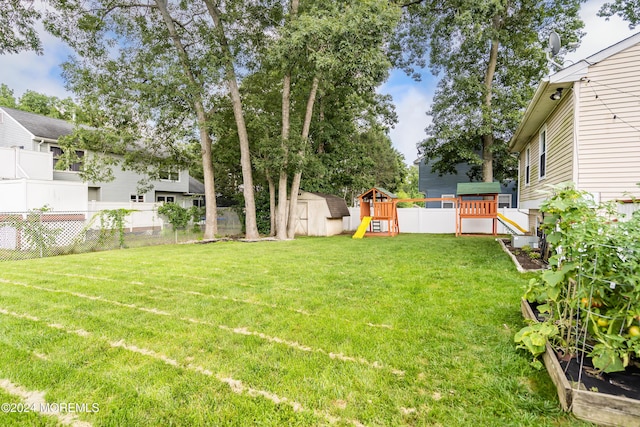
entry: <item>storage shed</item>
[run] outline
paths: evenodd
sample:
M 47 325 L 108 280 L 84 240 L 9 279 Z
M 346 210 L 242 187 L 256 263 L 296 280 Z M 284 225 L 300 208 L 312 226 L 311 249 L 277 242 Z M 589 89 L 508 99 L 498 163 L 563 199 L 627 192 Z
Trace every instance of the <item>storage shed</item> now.
M 343 231 L 343 216 L 351 216 L 346 203 L 343 198 L 336 196 L 322 193 L 301 191 L 298 198 L 296 217 L 295 234 L 305 236 L 329 236 L 341 234 Z

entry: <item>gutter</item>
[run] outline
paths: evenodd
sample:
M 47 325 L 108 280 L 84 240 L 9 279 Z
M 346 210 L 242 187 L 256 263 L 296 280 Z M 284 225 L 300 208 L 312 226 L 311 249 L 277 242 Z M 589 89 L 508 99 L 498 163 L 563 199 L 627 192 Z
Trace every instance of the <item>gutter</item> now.
M 530 102 L 521 121 L 519 126 L 511 139 L 510 143 L 508 148 L 510 152 L 515 153 L 519 153 L 521 147 L 518 147 L 519 143 L 519 139 L 522 133 L 524 126 L 524 124 L 528 122 L 530 117 L 533 113 L 537 105 L 542 97 L 545 93 L 549 85 L 549 79 L 548 78 L 541 80 L 541 81 L 532 100 Z

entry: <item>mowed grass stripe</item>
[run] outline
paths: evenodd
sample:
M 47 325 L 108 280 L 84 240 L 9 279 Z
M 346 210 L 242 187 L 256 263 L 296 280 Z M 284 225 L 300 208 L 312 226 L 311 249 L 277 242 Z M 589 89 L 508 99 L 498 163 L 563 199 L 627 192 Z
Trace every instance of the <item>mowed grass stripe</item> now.
M 120 279 L 84 275 L 69 273 L 51 272 L 50 274 L 78 279 L 81 279 L 99 282 L 123 283 L 147 287 L 155 291 L 161 291 L 170 295 L 176 293 L 192 296 L 196 296 L 236 303 L 252 305 L 280 310 L 287 310 L 305 316 L 316 316 L 337 321 L 352 323 L 359 323 L 369 327 L 391 329 L 395 329 L 390 325 L 380 325 L 369 322 L 357 321 L 335 317 L 327 316 L 307 311 L 303 309 L 287 307 L 272 303 L 263 302 L 256 299 L 259 296 L 255 294 L 249 294 L 254 299 L 243 299 L 222 294 L 205 293 L 197 291 L 153 285 L 137 280 L 127 282 Z M 299 292 L 299 289 L 285 288 L 277 288 L 276 286 L 275 290 L 283 290 L 291 292 Z
M 117 312 L 107 317 L 117 324 L 96 324 L 95 330 L 100 330 L 111 342 L 119 340 L 123 333 L 131 340 L 141 342 L 138 346 L 152 348 L 154 352 L 164 354 L 173 359 L 181 358 L 193 360 L 213 371 L 231 371 L 235 369 L 239 371 L 237 377 L 248 383 L 266 385 L 280 393 L 290 392 L 302 397 L 312 405 L 319 401 L 332 408 L 334 399 L 330 395 L 336 384 L 359 391 L 351 398 L 356 402 L 360 393 L 370 395 L 381 388 L 389 388 L 390 379 L 377 374 L 369 369 L 353 369 L 337 366 L 333 362 L 345 362 L 340 354 L 324 355 L 325 359 L 304 355 L 294 355 L 286 351 L 279 351 L 254 340 L 252 336 L 246 337 L 243 342 L 227 343 L 210 335 L 210 328 L 202 333 L 193 331 L 187 336 L 172 331 L 173 324 L 167 319 L 161 318 L 163 323 L 158 325 L 158 330 L 150 330 L 140 318 L 150 316 L 146 311 L 137 316 L 129 316 L 126 322 L 119 323 L 117 319 L 125 317 Z M 280 381 L 283 376 L 299 377 L 303 384 L 298 383 L 293 389 Z M 314 366 L 322 375 L 317 378 L 303 378 L 309 366 Z M 285 364 L 280 369 L 265 369 L 261 366 L 264 360 Z M 77 322 L 66 327 L 70 330 L 94 330 Z M 53 319 L 47 317 L 50 327 L 64 322 L 57 317 Z M 54 294 L 54 300 L 50 301 L 52 307 L 59 305 L 55 298 L 64 296 Z M 158 346 L 158 342 L 163 340 L 176 345 Z M 367 402 L 354 403 L 354 407 L 367 406 Z M 370 364 L 366 367 L 376 370 L 382 368 Z M 86 304 L 94 304 L 100 301 L 88 300 Z M 17 296 L 16 301 L 24 300 L 24 296 Z M 362 362 L 358 360 L 348 360 L 347 363 Z M 70 316 L 84 319 L 82 311 L 80 316 Z M 217 350 L 211 347 L 210 343 L 215 343 Z M 238 370 L 238 363 L 246 369 Z M 369 400 L 372 405 L 379 399 Z M 320 407 L 313 410 L 323 411 Z M 240 336 L 246 335 L 241 331 Z
M 173 314 L 166 316 L 75 297 L 0 285 L 1 303 L 13 311 L 31 313 L 50 323 L 92 332 L 108 342 L 123 342 L 236 379 L 257 390 L 264 390 L 299 403 L 309 411 L 286 416 L 281 404 L 263 412 L 255 410 L 266 399 L 238 400 L 244 412 L 238 419 L 248 425 L 313 425 L 332 421 L 316 415 L 324 413 L 342 420 L 339 424 L 355 421 L 368 425 L 580 425 L 558 410 L 554 389 L 545 373 L 531 370 L 528 357 L 515 351 L 512 335 L 523 325 L 518 303 L 529 276 L 520 276 L 494 239 L 401 235 L 396 238 L 355 241 L 347 236 L 278 242 L 181 245 L 116 251 L 3 264 L 2 278 L 111 299 Z M 330 359 L 327 355 L 298 350 L 257 336 L 253 332 L 326 351 L 380 362 L 407 372 L 402 376 L 367 365 Z M 37 349 L 24 353 L 35 363 L 52 363 L 52 353 Z M 186 425 L 182 415 L 172 416 L 168 410 L 163 424 Z M 197 293 L 261 302 L 257 305 L 206 297 Z M 164 383 L 160 375 L 153 380 L 164 390 L 174 390 L 172 375 Z M 203 321 L 236 329 L 240 334 L 183 320 Z M 236 418 L 220 416 L 217 423 L 202 423 L 193 425 L 239 424 Z M 106 408 L 105 412 L 124 417 L 132 408 Z M 122 366 L 110 366 L 111 376 L 120 377 Z M 218 411 L 202 409 L 204 417 L 218 417 Z M 4 366 L 19 376 L 22 367 Z M 35 357 L 35 352 L 49 357 L 49 362 Z M 315 315 L 310 316 L 292 311 L 300 309 Z M 219 400 L 232 399 L 226 391 Z M 163 363 L 163 369 L 181 370 Z M 368 323 L 395 328 L 372 327 Z M 61 275 L 46 275 L 51 270 Z
M 176 315 L 182 319 L 201 321 L 207 323 L 206 319 L 214 319 L 208 323 L 221 324 L 227 330 L 234 331 L 239 329 L 241 334 L 247 334 L 246 330 L 257 336 L 269 336 L 284 343 L 299 343 L 304 347 L 317 348 L 325 343 L 327 333 L 334 342 L 345 343 L 339 346 L 323 347 L 321 351 L 339 359 L 358 360 L 369 358 L 370 349 L 375 349 L 374 355 L 377 359 L 366 363 L 374 365 L 386 365 L 391 362 L 384 362 L 384 347 L 388 348 L 389 353 L 395 356 L 407 341 L 407 336 L 393 333 L 383 327 L 374 333 L 364 330 L 371 326 L 358 322 L 348 326 L 334 320 L 327 325 L 326 319 L 298 319 L 280 316 L 279 310 L 268 307 L 265 314 L 263 310 L 248 310 L 241 308 L 231 309 L 224 304 L 219 305 L 202 303 L 202 295 L 193 295 L 188 291 L 187 298 L 177 297 L 170 291 L 162 288 L 165 299 L 160 295 L 150 295 L 138 286 L 128 286 L 121 284 L 113 288 L 97 283 L 95 287 L 89 283 L 66 282 L 54 292 L 67 292 L 83 297 L 144 311 L 155 312 L 161 315 L 171 314 L 167 309 L 180 310 Z M 105 298 L 101 295 L 110 293 L 114 295 L 130 292 L 134 293 L 126 295 L 127 299 L 119 301 Z M 99 295 L 89 295 L 65 289 L 95 290 Z M 258 329 L 253 325 L 268 325 L 268 330 Z M 14 282 L 14 284 L 28 286 L 39 286 L 21 282 Z M 41 290 L 52 291 L 53 288 L 40 286 Z M 402 371 L 402 367 L 390 368 L 396 372 Z M 193 313 L 193 307 L 199 308 L 200 313 Z M 51 282 L 47 279 L 41 279 L 42 283 Z M 154 304 L 153 308 L 141 304 Z M 138 305 L 129 301 L 141 301 Z M 220 319 L 220 312 L 226 317 Z M 182 307 L 191 307 L 185 311 Z M 375 362 L 381 358 L 381 363 Z M 366 353 L 359 353 L 361 349 Z M 240 315 L 231 316 L 236 313 Z
M 333 359 L 340 361 L 359 363 L 371 367 L 378 369 L 384 369 L 396 375 L 405 375 L 403 370 L 389 366 L 382 362 L 367 360 L 363 357 L 347 355 L 330 351 L 320 348 L 315 348 L 295 341 L 291 341 L 274 336 L 270 336 L 261 332 L 247 329 L 246 327 L 231 327 L 226 325 L 188 317 L 181 317 L 172 313 L 152 307 L 141 306 L 131 303 L 127 303 L 92 295 L 58 289 L 54 289 L 41 286 L 31 285 L 26 283 L 9 281 L 0 278 L 0 283 L 7 285 L 15 285 L 38 291 L 58 293 L 69 295 L 78 298 L 87 299 L 94 302 L 108 304 L 145 312 L 160 316 L 169 316 L 180 319 L 179 320 L 220 329 L 227 332 L 244 336 L 251 336 L 260 338 L 269 342 L 287 346 L 295 350 L 323 354 Z
M 163 419 L 169 416 L 178 420 L 178 425 L 218 425 L 221 420 L 215 416 L 220 407 L 236 405 L 241 409 L 261 410 L 285 414 L 285 418 L 316 419 L 311 413 L 294 415 L 302 409 L 294 403 L 286 405 L 286 401 L 261 390 L 252 389 L 229 377 L 213 378 L 211 372 L 192 364 L 180 363 L 161 354 L 122 341 L 111 342 L 95 337 L 91 334 L 79 334 L 74 330 L 45 325 L 34 316 L 4 311 L 0 314 L 38 324 L 32 325 L 14 324 L 14 329 L 22 329 L 21 337 L 27 335 L 29 331 L 40 336 L 49 336 L 49 343 L 40 350 L 48 352 L 51 361 L 34 363 L 25 347 L 13 348 L 0 341 L 4 356 L 11 356 L 17 366 L 28 365 L 20 380 L 38 386 L 44 378 L 49 381 L 46 397 L 48 402 L 100 402 L 102 410 L 82 417 L 97 418 L 96 423 L 115 425 L 164 425 Z M 69 389 L 64 386 L 64 379 L 77 379 L 77 388 Z M 269 402 L 260 402 L 254 407 L 256 397 Z M 192 424 L 193 419 L 199 419 L 205 423 Z M 290 406 L 285 411 L 273 406 Z M 167 380 L 172 383 L 171 391 L 166 386 Z M 120 413 L 119 408 L 126 408 L 128 413 Z M 43 333 L 43 326 L 51 328 Z M 83 349 L 80 353 L 70 349 Z M 242 412 L 236 413 L 242 420 Z
M 233 393 L 253 397 L 263 398 L 277 405 L 284 405 L 290 407 L 293 412 L 311 412 L 316 416 L 328 422 L 333 423 L 345 421 L 324 411 L 318 410 L 311 411 L 305 408 L 300 403 L 264 390 L 254 388 L 246 385 L 241 381 L 222 374 L 217 374 L 190 361 L 179 361 L 161 353 L 120 340 L 108 342 L 109 347 L 113 349 L 121 349 L 156 360 L 172 367 L 197 373 L 209 377 L 214 378 L 222 384 L 227 385 Z M 66 333 L 88 339 L 94 335 L 92 333 L 82 330 L 67 329 L 63 325 L 55 324 L 46 324 L 47 327 L 62 331 Z M 43 322 L 31 314 L 17 313 L 0 307 L 0 315 L 8 316 L 33 322 Z M 61 416 L 60 421 L 64 424 L 68 424 L 80 427 L 85 427 L 91 425 L 87 423 L 79 423 L 75 421 L 75 417 Z M 362 425 L 358 420 L 346 420 L 346 422 L 357 425 Z M 81 347 L 77 343 L 74 348 Z

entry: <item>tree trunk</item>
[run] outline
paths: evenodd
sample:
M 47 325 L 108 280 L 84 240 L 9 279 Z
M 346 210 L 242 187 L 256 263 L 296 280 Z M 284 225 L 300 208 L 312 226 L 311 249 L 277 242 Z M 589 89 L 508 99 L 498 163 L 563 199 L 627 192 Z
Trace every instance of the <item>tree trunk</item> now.
M 291 186 L 291 192 L 289 206 L 289 215 L 287 227 L 287 234 L 289 238 L 293 239 L 295 235 L 295 227 L 297 212 L 297 202 L 302 173 L 302 169 L 295 172 Z M 319 77 L 315 76 L 313 81 L 306 108 L 301 136 L 303 143 L 306 143 L 309 135 L 311 122 L 313 114 L 313 109 L 319 84 Z M 304 156 L 304 152 L 302 151 L 298 154 L 302 157 Z
M 269 237 L 275 236 L 276 230 L 276 194 L 275 185 L 271 176 L 268 172 L 266 178 L 268 183 L 269 191 L 269 195 L 270 205 L 269 209 L 270 215 L 270 230 Z
M 229 90 L 240 143 L 241 163 L 243 178 L 243 191 L 245 202 L 245 237 L 248 239 L 257 239 L 259 235 L 257 228 L 256 212 L 254 192 L 252 176 L 252 168 L 250 154 L 249 141 L 242 109 L 242 103 L 234 67 L 231 53 L 220 17 L 221 13 L 215 4 L 210 0 L 205 0 L 205 3 L 217 30 L 224 57 L 225 71 L 227 83 Z
M 288 143 L 290 132 L 290 97 L 291 75 L 289 70 L 283 78 L 282 105 L 282 128 L 281 132 L 283 153 L 284 156 L 282 168 L 279 178 L 278 187 L 277 231 L 276 237 L 281 240 L 285 240 L 288 238 L 287 229 L 287 185 L 288 181 L 287 170 Z
M 483 148 L 482 156 L 483 164 L 483 182 L 493 182 L 493 158 L 492 147 L 494 141 L 492 119 L 492 85 L 497 64 L 497 60 L 499 45 L 499 41 L 496 36 L 491 42 L 491 47 L 489 61 L 485 76 L 484 84 L 485 88 L 484 111 L 485 131 L 482 136 Z M 494 26 L 498 26 L 499 18 L 494 18 Z
M 287 226 L 288 210 L 287 197 L 287 191 L 288 177 L 287 170 L 288 164 L 287 160 L 288 154 L 288 147 L 290 132 L 290 113 L 291 105 L 290 101 L 291 79 L 291 72 L 289 69 L 283 78 L 282 105 L 282 145 L 284 158 L 278 184 L 278 198 L 277 221 L 277 239 L 284 240 L 288 239 Z M 290 20 L 296 19 L 299 6 L 299 0 L 292 0 L 290 8 Z
M 201 156 L 204 176 L 205 194 L 205 224 L 204 239 L 213 239 L 217 231 L 217 209 L 215 193 L 214 171 L 212 161 L 211 144 L 211 140 L 207 123 L 207 117 L 202 100 L 202 86 L 196 79 L 191 69 L 189 57 L 176 30 L 174 22 L 167 9 L 166 0 L 156 0 L 156 3 L 172 39 L 173 43 L 177 50 L 180 61 L 190 83 L 194 88 L 198 88 L 200 93 L 196 94 L 192 105 L 196 113 L 200 136 L 201 152 Z

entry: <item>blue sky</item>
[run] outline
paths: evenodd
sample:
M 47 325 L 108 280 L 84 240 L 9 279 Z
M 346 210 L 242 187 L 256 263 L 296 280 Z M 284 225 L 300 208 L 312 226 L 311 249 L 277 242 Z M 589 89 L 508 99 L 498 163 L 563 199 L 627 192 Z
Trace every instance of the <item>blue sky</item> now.
M 426 114 L 430 106 L 437 82 L 435 78 L 427 71 L 423 74 L 422 82 L 415 82 L 398 70 L 394 70 L 385 84 L 379 89 L 380 93 L 391 94 L 400 121 L 390 133 L 393 144 L 404 156 L 407 164 L 412 164 L 417 157 L 416 144 L 426 137 L 424 129 L 430 124 L 430 119 Z M 61 70 L 59 64 L 65 61 L 72 53 L 63 43 L 46 33 L 41 32 L 44 46 L 44 54 L 39 56 L 31 52 L 25 52 L 15 55 L 0 55 L 0 83 L 6 83 L 13 91 L 18 98 L 28 89 L 51 96 L 66 97 L 72 95 L 65 90 L 60 74 Z M 595 15 L 605 0 L 589 0 L 582 5 L 581 14 L 586 26 L 586 34 L 579 49 L 566 58 L 575 61 L 595 53 L 637 32 L 629 29 L 628 24 L 617 17 L 613 17 L 608 21 Z M 547 35 L 540 35 L 545 40 Z

